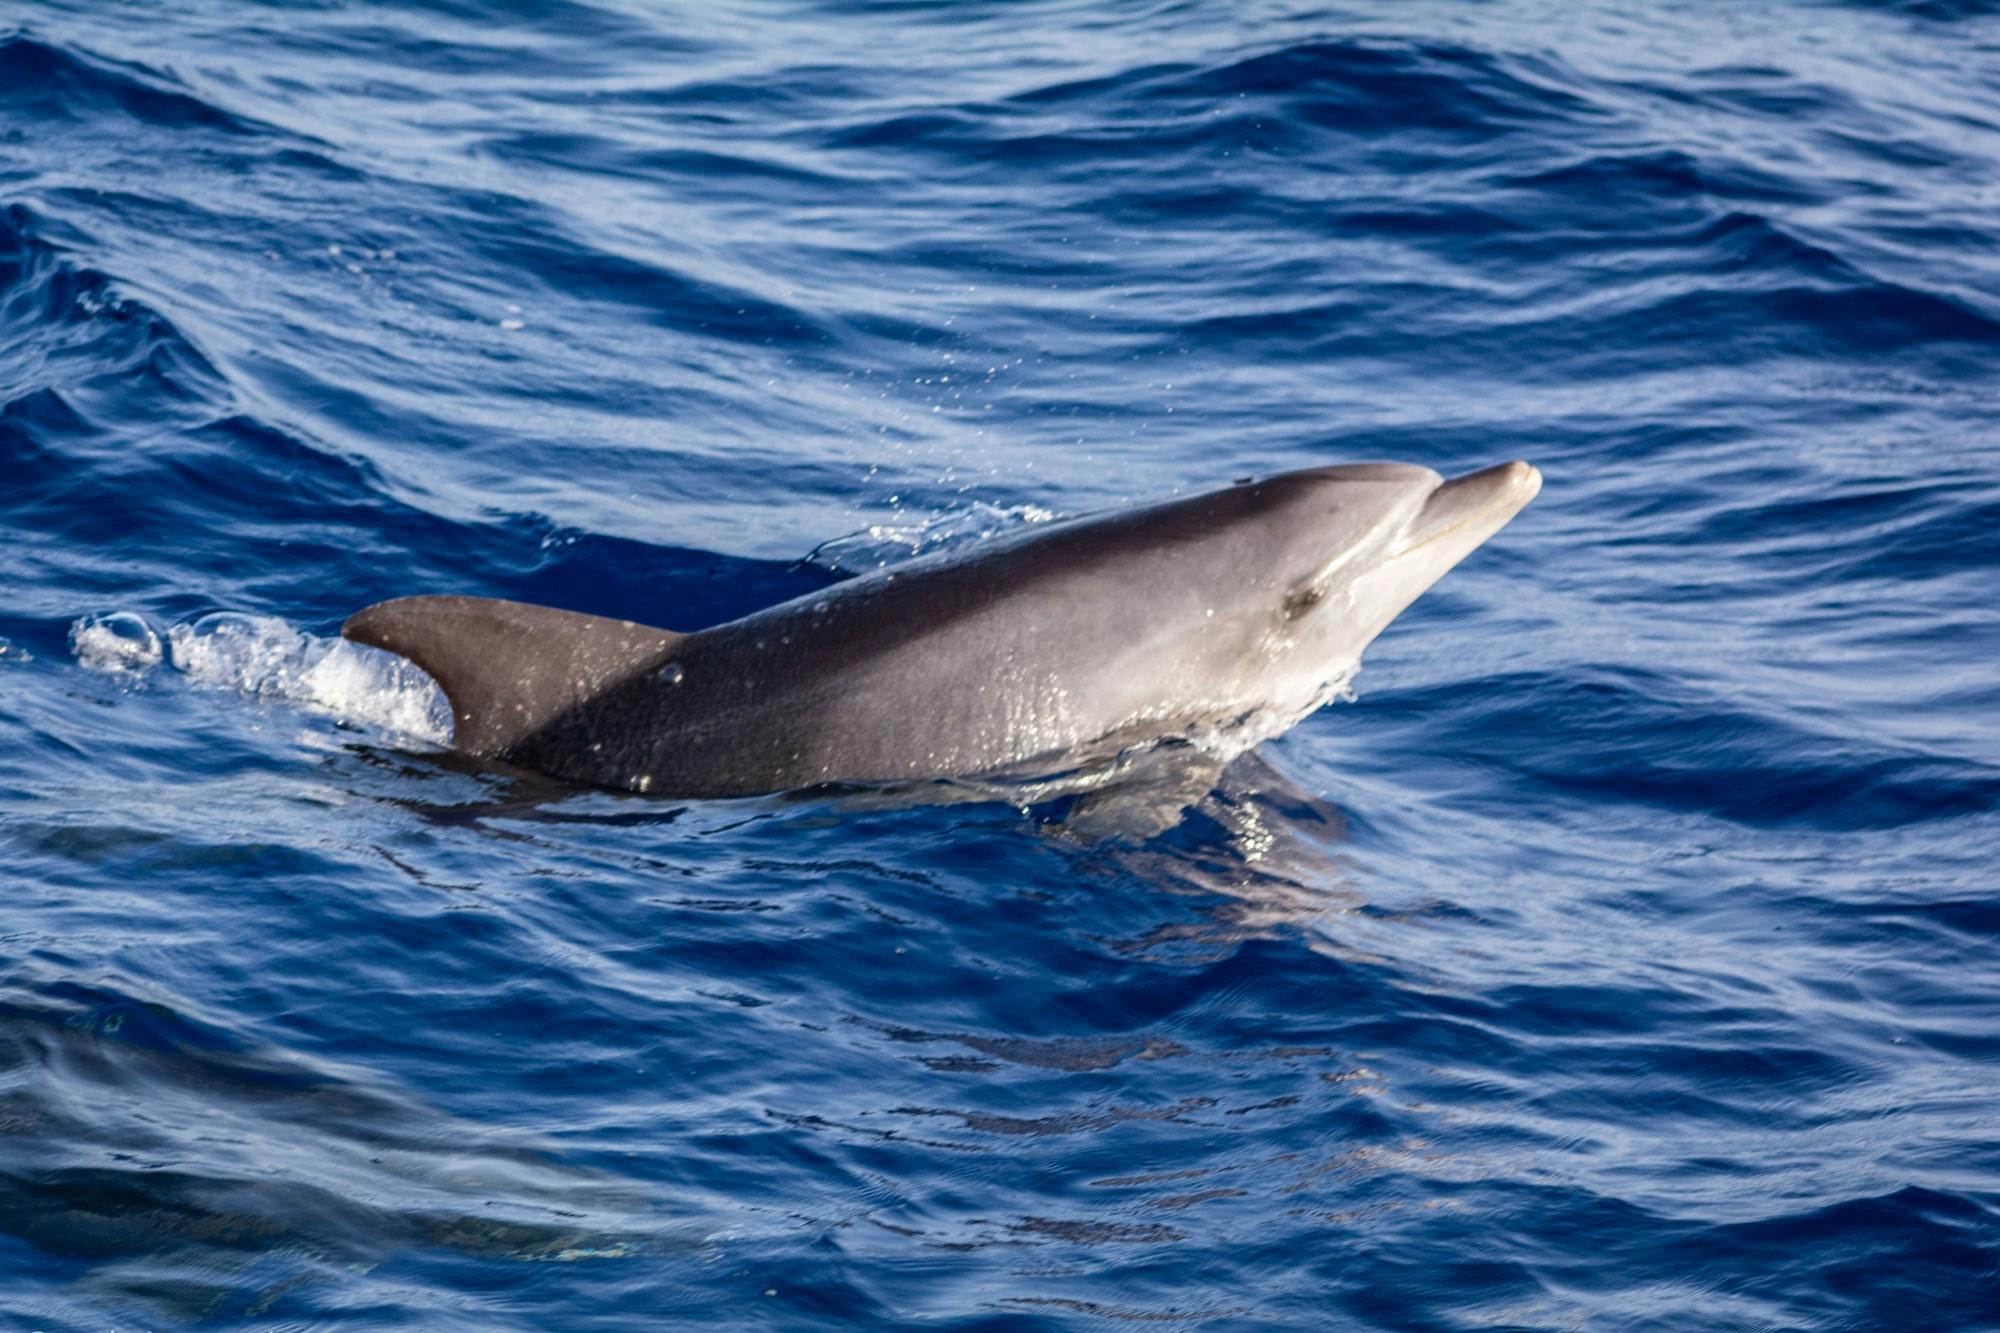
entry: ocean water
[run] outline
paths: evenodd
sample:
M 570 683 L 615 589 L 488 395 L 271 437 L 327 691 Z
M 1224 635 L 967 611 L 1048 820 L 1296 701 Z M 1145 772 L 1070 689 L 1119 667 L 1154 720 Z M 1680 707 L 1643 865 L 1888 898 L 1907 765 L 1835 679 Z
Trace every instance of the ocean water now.
M 440 0 L 420 5 L 14 0 L 0 8 L 0 1317 L 5 1328 L 1922 1329 L 2000 1328 L 2000 12 L 1988 4 L 1425 3 Z M 1174 830 L 1147 841 L 1080 836 L 1047 807 L 790 796 L 699 804 L 549 788 L 454 758 L 427 682 L 333 638 L 347 612 L 394 594 L 459 590 L 696 629 L 914 552 L 1275 469 L 1380 457 L 1460 471 L 1516 456 L 1545 470 L 1542 498 L 1389 629 L 1343 699 L 1242 761 Z

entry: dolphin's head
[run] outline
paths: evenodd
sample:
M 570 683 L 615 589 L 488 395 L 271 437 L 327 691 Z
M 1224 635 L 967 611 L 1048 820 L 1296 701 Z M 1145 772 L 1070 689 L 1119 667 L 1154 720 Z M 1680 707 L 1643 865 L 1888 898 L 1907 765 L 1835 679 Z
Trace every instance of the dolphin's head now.
M 1245 587 L 1258 587 L 1276 603 L 1253 616 L 1268 626 L 1255 653 L 1294 681 L 1302 694 L 1350 670 L 1364 649 L 1403 609 L 1519 512 L 1540 491 L 1540 472 L 1517 460 L 1447 481 L 1429 467 L 1381 463 L 1337 466 L 1284 474 L 1259 483 L 1259 569 L 1242 571 Z
M 1514 460 L 1443 482 L 1433 472 L 1420 488 L 1419 504 L 1398 523 L 1387 523 L 1368 558 L 1338 568 L 1333 587 L 1341 592 L 1352 623 L 1370 640 L 1423 592 L 1506 524 L 1539 493 L 1542 479 L 1537 468 Z

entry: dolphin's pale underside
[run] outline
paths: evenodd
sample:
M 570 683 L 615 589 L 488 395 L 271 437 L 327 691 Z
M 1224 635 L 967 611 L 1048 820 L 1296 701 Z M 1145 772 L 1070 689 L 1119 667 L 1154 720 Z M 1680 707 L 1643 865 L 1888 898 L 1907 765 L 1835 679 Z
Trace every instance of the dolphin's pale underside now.
M 364 609 L 345 622 L 345 637 L 405 656 L 435 679 L 450 701 L 460 751 L 592 785 L 687 797 L 749 795 L 829 783 L 887 783 L 1036 771 L 1171 738 L 1276 732 L 1318 706 L 1387 622 L 1535 497 L 1542 478 L 1518 461 L 1446 482 L 1427 467 L 1364 463 L 1294 472 L 1189 498 L 1042 525 L 961 551 L 912 560 L 700 632 L 682 633 L 528 604 L 449 595 L 401 598 Z

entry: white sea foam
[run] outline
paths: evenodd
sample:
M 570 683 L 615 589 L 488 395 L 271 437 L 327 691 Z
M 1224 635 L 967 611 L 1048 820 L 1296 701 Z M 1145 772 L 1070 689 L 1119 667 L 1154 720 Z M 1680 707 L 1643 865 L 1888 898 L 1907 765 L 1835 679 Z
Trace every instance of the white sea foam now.
M 420 743 L 448 744 L 452 735 L 451 713 L 442 693 L 430 678 L 405 660 L 377 649 L 302 632 L 280 618 L 223 612 L 171 627 L 162 635 L 135 612 L 113 612 L 81 618 L 72 626 L 70 640 L 81 666 L 94 670 L 142 678 L 166 661 L 198 686 L 233 692 L 260 700 L 292 704 Z
M 83 667 L 102 672 L 126 675 L 142 675 L 158 665 L 163 659 L 162 638 L 143 617 L 135 613 L 114 611 L 80 618 L 70 627 L 69 645 Z

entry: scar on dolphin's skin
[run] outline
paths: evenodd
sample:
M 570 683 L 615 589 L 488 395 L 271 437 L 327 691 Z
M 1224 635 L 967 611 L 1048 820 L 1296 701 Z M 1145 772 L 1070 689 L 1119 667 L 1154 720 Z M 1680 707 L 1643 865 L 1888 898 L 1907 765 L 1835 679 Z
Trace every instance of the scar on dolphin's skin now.
M 1255 718 L 1254 736 L 1275 735 L 1318 706 L 1394 616 L 1534 499 L 1542 478 L 1528 463 L 1509 462 L 1448 481 L 1424 466 L 1374 462 L 1297 471 L 1186 498 L 1043 525 L 971 548 L 896 565 L 703 631 L 684 633 L 520 603 L 449 595 L 408 597 L 367 607 L 345 622 L 344 637 L 405 656 L 435 679 L 451 703 L 459 750 L 591 785 L 691 798 L 756 794 L 828 783 L 891 783 L 1031 770 L 1161 739 L 1224 732 Z

